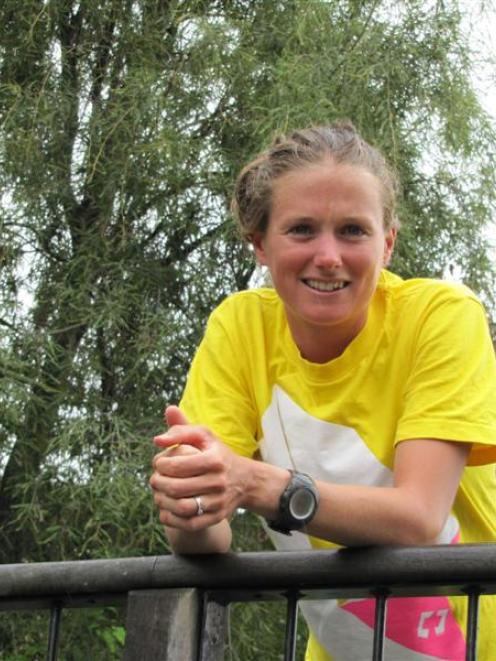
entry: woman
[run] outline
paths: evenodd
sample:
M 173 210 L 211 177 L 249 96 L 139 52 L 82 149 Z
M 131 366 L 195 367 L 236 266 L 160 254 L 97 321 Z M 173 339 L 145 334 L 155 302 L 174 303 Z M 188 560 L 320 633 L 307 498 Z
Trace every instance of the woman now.
M 338 545 L 459 543 L 496 540 L 496 443 L 495 358 L 482 306 L 466 287 L 422 279 L 405 281 L 387 271 L 397 233 L 394 178 L 381 154 L 359 137 L 353 126 L 347 123 L 299 131 L 281 137 L 239 174 L 232 206 L 244 236 L 253 246 L 258 262 L 268 268 L 274 287 L 247 291 L 229 297 L 213 312 L 190 372 L 180 407 L 167 407 L 168 432 L 154 439 L 159 448 L 176 448 L 156 455 L 151 483 L 160 515 L 174 552 L 227 552 L 231 538 L 229 518 L 238 506 L 263 516 L 277 549 L 329 548 Z M 392 659 L 464 659 L 465 599 L 429 598 L 391 601 L 385 653 Z M 302 607 L 311 631 L 306 659 L 367 659 L 371 652 L 373 601 L 303 603 Z M 482 599 L 480 659 L 496 659 L 496 647 L 484 622 L 496 613 L 494 598 Z

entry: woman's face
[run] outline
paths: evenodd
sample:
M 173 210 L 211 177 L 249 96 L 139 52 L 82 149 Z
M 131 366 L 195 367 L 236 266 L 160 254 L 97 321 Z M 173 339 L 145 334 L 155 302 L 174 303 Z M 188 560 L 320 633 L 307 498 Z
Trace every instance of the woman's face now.
M 337 164 L 329 160 L 287 173 L 279 178 L 274 185 L 268 228 L 263 235 L 255 235 L 253 242 L 258 261 L 269 268 L 275 288 L 283 301 L 293 337 L 303 356 L 316 362 L 323 362 L 339 355 L 364 326 L 370 301 L 375 290 L 381 268 L 388 263 L 393 249 L 396 233 L 394 229 L 385 230 L 383 224 L 383 208 L 379 181 L 371 173 L 359 167 L 345 164 Z

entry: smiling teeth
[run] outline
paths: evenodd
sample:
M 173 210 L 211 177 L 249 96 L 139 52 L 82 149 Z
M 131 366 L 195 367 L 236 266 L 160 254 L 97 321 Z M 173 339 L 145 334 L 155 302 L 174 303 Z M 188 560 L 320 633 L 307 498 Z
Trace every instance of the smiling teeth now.
M 325 282 L 317 280 L 305 280 L 306 284 L 312 288 L 321 291 L 330 292 L 342 289 L 348 284 L 344 281 L 338 282 Z

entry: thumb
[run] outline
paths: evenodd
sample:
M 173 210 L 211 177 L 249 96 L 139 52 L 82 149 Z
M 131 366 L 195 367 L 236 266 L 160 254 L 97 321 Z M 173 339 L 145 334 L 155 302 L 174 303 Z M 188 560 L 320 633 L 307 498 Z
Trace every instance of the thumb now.
M 165 421 L 169 428 L 175 425 L 188 425 L 189 423 L 186 417 L 180 409 L 176 406 L 171 405 L 166 408 L 165 413 Z

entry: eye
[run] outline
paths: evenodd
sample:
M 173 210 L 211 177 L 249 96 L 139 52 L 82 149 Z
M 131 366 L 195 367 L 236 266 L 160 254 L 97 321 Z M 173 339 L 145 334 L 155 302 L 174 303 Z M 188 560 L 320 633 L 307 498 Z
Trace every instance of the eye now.
M 367 233 L 365 229 L 359 224 L 355 223 L 349 223 L 341 228 L 341 234 L 351 237 L 356 237 L 358 238 L 366 235 Z
M 300 236 L 311 236 L 313 233 L 313 229 L 310 223 L 302 222 L 298 222 L 300 223 L 296 223 L 289 228 L 288 233 L 293 235 Z

